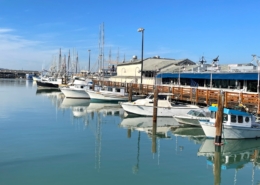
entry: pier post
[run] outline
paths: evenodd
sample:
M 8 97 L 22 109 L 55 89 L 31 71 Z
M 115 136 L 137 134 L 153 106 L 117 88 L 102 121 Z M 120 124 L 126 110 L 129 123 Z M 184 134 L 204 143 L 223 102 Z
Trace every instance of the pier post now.
M 220 185 L 221 183 L 221 157 L 222 159 L 221 154 L 221 146 L 215 146 L 214 164 L 214 185 Z
M 95 81 L 92 81 L 92 90 L 95 91 Z
M 127 131 L 127 138 L 131 138 L 131 128 L 128 128 Z
M 156 148 L 157 142 L 157 140 L 156 135 L 152 135 L 152 153 L 156 153 L 157 151 L 157 146 Z
M 158 99 L 158 90 L 157 85 L 154 91 L 154 97 L 153 112 L 153 135 L 156 135 L 157 123 L 157 113 Z
M 129 84 L 129 88 L 128 97 L 128 101 L 131 102 L 132 100 L 132 91 L 133 87 L 132 89 L 132 84 Z
M 215 145 L 222 145 L 223 143 L 221 142 L 222 132 L 223 116 L 223 103 L 224 97 L 222 92 L 220 91 L 219 90 L 218 97 L 218 110 L 216 114 L 216 119 L 215 124 L 216 130 L 215 141 Z

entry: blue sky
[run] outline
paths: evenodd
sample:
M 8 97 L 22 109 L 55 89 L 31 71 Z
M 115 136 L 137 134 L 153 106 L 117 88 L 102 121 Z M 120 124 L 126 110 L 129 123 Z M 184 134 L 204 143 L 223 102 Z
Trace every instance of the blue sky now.
M 104 54 L 107 62 L 109 58 L 109 50 L 111 50 L 112 60 L 116 61 L 119 52 L 119 61 L 131 59 L 134 54 L 141 58 L 141 33 L 137 32 L 138 27 L 145 27 L 144 38 L 144 58 L 158 55 L 164 58 L 182 59 L 187 58 L 197 63 L 203 54 L 209 64 L 219 54 L 219 64 L 238 63 L 246 63 L 252 60 L 252 54 L 260 55 L 260 18 L 259 13 L 260 1 L 250 0 L 161 0 L 72 0 L 57 1 L 53 0 L 0 0 L 0 68 L 40 70 L 42 67 L 47 68 L 58 56 L 60 47 L 63 55 L 68 55 L 69 49 L 72 55 L 78 52 L 81 69 L 88 69 L 88 50 L 91 49 L 91 65 L 92 70 L 97 63 L 99 47 L 99 27 L 104 22 L 105 36 Z

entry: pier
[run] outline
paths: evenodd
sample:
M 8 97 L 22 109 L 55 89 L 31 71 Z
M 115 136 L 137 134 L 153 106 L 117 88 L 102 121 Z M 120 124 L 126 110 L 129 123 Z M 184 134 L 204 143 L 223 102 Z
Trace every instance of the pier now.
M 218 89 L 198 87 L 184 86 L 164 84 L 162 85 L 156 85 L 160 93 L 173 93 L 172 101 L 178 101 L 205 106 L 213 104 L 218 102 L 218 99 L 220 91 L 223 91 L 225 98 L 224 107 L 230 108 L 234 108 L 236 106 L 242 106 L 249 112 L 260 114 L 260 102 L 258 93 L 250 92 L 237 91 L 225 89 Z M 99 84 L 104 86 L 108 86 L 125 87 L 126 92 L 130 92 L 130 89 L 132 94 L 143 94 L 147 95 L 154 92 L 155 85 L 140 84 L 132 83 L 125 83 L 109 81 L 95 80 L 94 81 L 95 84 Z
M 39 71 L 27 70 L 14 70 L 4 69 L 0 69 L 0 78 L 25 78 L 26 76 L 26 74 L 32 74 L 39 75 L 40 73 Z

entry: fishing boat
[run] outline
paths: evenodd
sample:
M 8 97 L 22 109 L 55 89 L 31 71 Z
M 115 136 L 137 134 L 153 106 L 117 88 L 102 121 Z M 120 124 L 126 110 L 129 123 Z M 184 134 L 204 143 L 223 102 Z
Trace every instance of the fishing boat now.
M 86 90 L 92 90 L 93 84 L 91 79 L 88 79 L 75 77 L 74 78 L 73 82 L 69 84 L 70 85 L 64 87 L 60 87 L 60 89 L 65 96 L 65 97 L 70 98 L 87 99 L 91 98 L 90 97 Z M 96 85 L 95 86 L 95 90 L 97 90 L 101 87 Z
M 174 103 L 170 102 L 172 94 L 173 93 L 160 93 L 158 94 L 157 115 L 159 117 L 171 117 L 175 115 L 185 115 L 192 109 L 199 109 L 199 107 L 195 105 L 181 104 Z M 121 105 L 125 111 L 129 114 L 139 115 L 146 116 L 153 116 L 154 102 L 154 96 L 155 95 L 151 94 L 146 97 L 147 98 L 137 100 L 133 102 L 127 102 L 121 103 Z
M 36 81 L 37 85 L 37 87 L 42 88 L 59 88 L 59 85 L 63 84 L 62 83 L 62 78 L 59 78 L 49 77 L 48 80 L 42 81 L 43 80 L 38 80 Z
M 128 101 L 129 95 L 126 91 L 125 93 L 125 87 L 117 87 L 103 86 L 99 91 L 89 90 L 86 89 L 86 91 L 89 95 L 91 99 L 91 100 L 102 101 Z M 138 100 L 136 99 L 144 98 L 144 95 L 132 95 L 132 100 Z
M 260 136 L 260 124 L 256 122 L 256 119 L 254 115 L 244 111 L 243 109 L 237 109 L 239 110 L 224 108 L 223 113 L 223 121 L 222 138 L 231 139 L 236 139 L 255 138 L 259 138 Z M 212 113 L 212 119 L 211 119 L 207 122 L 200 122 L 200 124 L 207 138 L 215 138 L 216 132 L 215 122 L 216 120 L 216 116 L 215 116 L 218 109 L 218 107 L 214 106 L 210 106 L 209 109 Z
M 200 122 L 207 122 L 211 119 L 210 116 L 210 111 L 208 111 L 208 108 L 204 108 L 200 109 L 193 109 L 189 111 L 186 115 L 175 115 L 173 116 L 176 121 L 182 124 L 194 126 L 201 127 L 200 124 Z

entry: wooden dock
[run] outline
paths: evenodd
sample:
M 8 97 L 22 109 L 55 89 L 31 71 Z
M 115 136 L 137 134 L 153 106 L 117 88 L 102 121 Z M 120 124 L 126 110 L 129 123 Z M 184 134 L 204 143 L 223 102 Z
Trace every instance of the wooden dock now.
M 165 93 L 173 93 L 172 100 L 185 102 L 193 104 L 204 105 L 206 106 L 215 103 L 217 103 L 219 94 L 222 89 L 214 89 L 199 87 L 193 88 L 195 87 L 185 86 L 163 85 L 156 85 L 160 93 L 164 92 Z M 237 92 L 230 90 L 230 91 L 225 89 L 224 92 L 225 99 L 224 106 L 228 108 L 232 108 L 236 106 L 243 105 L 248 111 L 253 113 L 260 114 L 260 104 L 259 97 L 258 93 L 246 92 Z M 148 94 L 154 92 L 155 86 L 153 85 L 149 85 L 143 84 L 141 87 L 141 84 L 129 83 L 124 83 L 109 81 L 104 81 L 94 80 L 94 84 L 99 84 L 104 86 L 108 86 L 125 87 L 128 93 L 131 89 L 133 94 Z

